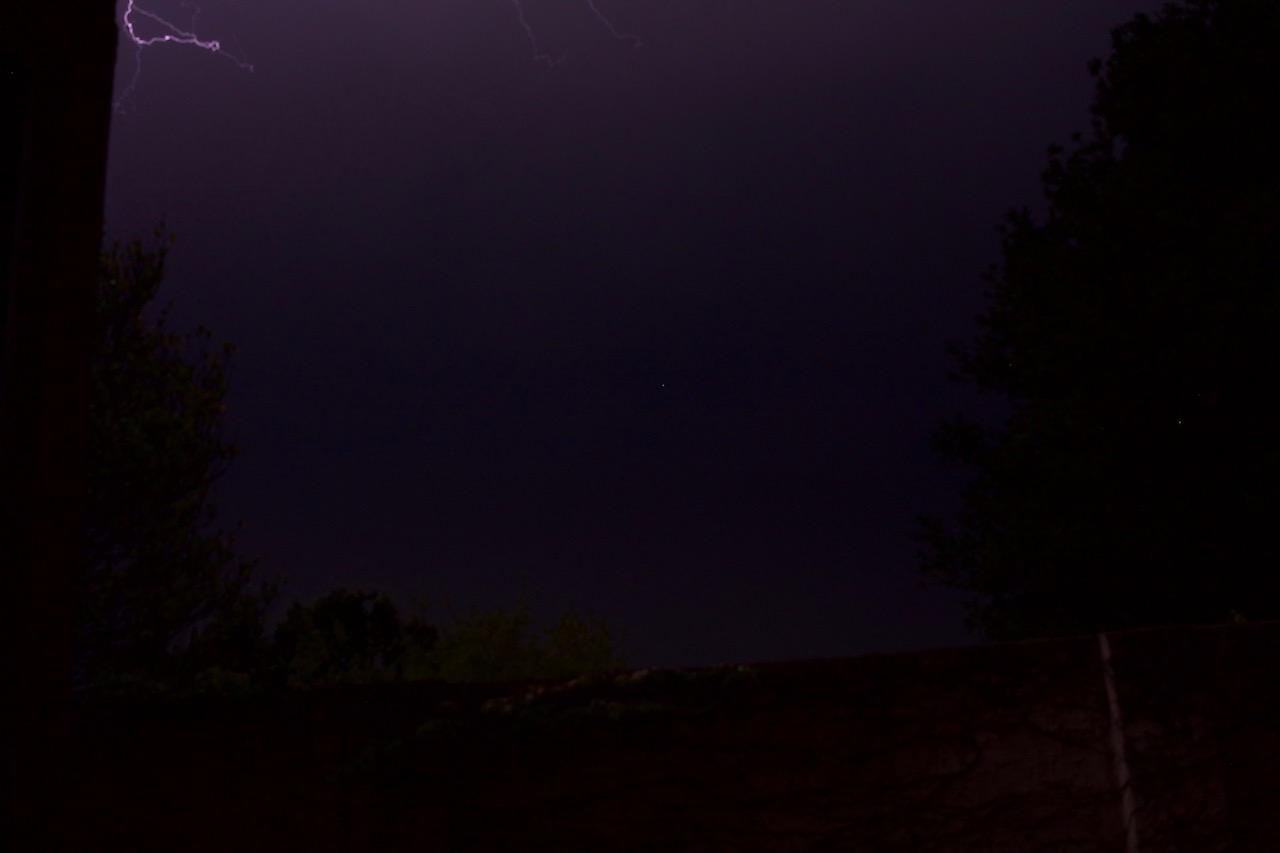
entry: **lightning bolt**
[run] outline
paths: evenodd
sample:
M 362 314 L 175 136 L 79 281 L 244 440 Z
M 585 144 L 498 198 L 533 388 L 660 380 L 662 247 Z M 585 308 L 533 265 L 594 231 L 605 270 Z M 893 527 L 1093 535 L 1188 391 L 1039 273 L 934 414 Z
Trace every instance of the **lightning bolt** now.
M 557 58 L 541 50 L 534 29 L 525 17 L 523 0 L 512 0 L 519 22 L 525 32 L 533 53 L 534 60 L 546 63 L 549 67 L 553 67 L 560 64 L 564 59 L 563 55 Z
M 606 27 L 613 37 L 619 40 L 630 41 L 636 49 L 642 47 L 642 42 L 639 37 L 631 33 L 618 30 L 610 20 L 598 8 L 593 0 L 587 0 L 588 7 L 598 20 Z
M 201 38 L 194 30 L 196 17 L 199 13 L 199 7 L 195 6 L 196 12 L 192 17 L 191 30 L 186 30 L 155 13 L 137 5 L 136 0 L 124 0 L 124 8 L 121 17 L 122 30 L 135 48 L 134 72 L 128 84 L 115 101 L 114 107 L 119 113 L 122 105 L 136 90 L 142 71 L 142 55 L 145 49 L 164 44 L 173 44 L 192 47 L 226 57 L 242 69 L 252 73 L 253 65 L 223 50 L 220 40 Z M 554 56 L 541 48 L 535 30 L 525 15 L 524 0 L 511 0 L 519 22 L 525 33 L 531 48 L 534 60 L 554 67 L 564 61 L 565 55 Z M 602 12 L 594 0 L 586 0 L 587 8 L 615 39 L 630 42 L 637 48 L 642 46 L 641 38 L 631 33 L 618 29 L 609 17 Z M 152 35 L 142 35 L 138 29 L 138 19 L 149 20 L 159 32 Z
M 121 105 L 136 89 L 141 73 L 143 52 L 146 48 L 163 44 L 175 44 L 193 47 L 224 56 L 242 69 L 250 72 L 254 70 L 251 64 L 223 50 L 220 42 L 215 39 L 203 39 L 194 32 L 185 30 L 156 14 L 138 6 L 134 0 L 126 0 L 121 19 L 122 30 L 135 47 L 135 66 L 132 78 L 114 104 L 115 110 L 120 111 Z M 147 36 L 140 35 L 137 28 L 137 18 L 147 18 L 159 28 L 158 34 Z M 195 18 L 199 13 L 199 6 L 196 10 L 191 26 L 195 27 Z
M 527 20 L 524 10 L 524 0 L 511 0 L 516 11 L 519 22 L 526 33 L 535 61 L 543 62 L 550 67 L 558 66 L 565 58 L 564 54 L 558 57 L 541 50 L 534 28 Z M 597 6 L 594 0 L 586 0 L 586 5 L 591 12 L 609 32 L 615 39 L 631 42 L 636 49 L 642 46 L 642 41 L 639 37 L 629 32 L 619 30 L 612 22 Z

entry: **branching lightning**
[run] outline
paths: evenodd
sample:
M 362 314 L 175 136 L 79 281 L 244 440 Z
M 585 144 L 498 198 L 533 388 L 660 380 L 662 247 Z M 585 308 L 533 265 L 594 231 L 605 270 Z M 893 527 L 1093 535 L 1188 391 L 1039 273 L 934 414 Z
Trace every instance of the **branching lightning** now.
M 558 57 L 546 52 L 541 49 L 534 29 L 525 16 L 524 7 L 524 0 L 511 0 L 516 11 L 519 22 L 524 30 L 532 50 L 534 59 L 553 67 L 564 61 L 564 55 Z M 587 7 L 613 37 L 619 40 L 631 42 L 636 49 L 642 46 L 642 42 L 639 37 L 631 33 L 619 30 L 612 22 L 597 6 L 594 0 L 586 0 Z
M 195 5 L 189 30 L 181 28 L 163 17 L 137 5 L 137 0 L 123 0 L 124 7 L 121 17 L 121 29 L 135 48 L 134 71 L 130 81 L 115 101 L 114 108 L 119 111 L 123 102 L 131 96 L 137 87 L 142 72 L 142 55 L 145 49 L 164 44 L 172 44 L 192 47 L 223 56 L 245 71 L 254 71 L 252 64 L 226 51 L 219 40 L 202 38 L 195 31 L 195 20 L 199 13 L 199 7 Z M 565 57 L 552 55 L 541 48 L 535 29 L 525 16 L 525 0 L 511 0 L 519 22 L 525 33 L 535 60 L 553 67 L 563 62 Z M 642 46 L 641 38 L 631 33 L 618 29 L 609 17 L 602 12 L 594 0 L 586 0 L 586 7 L 614 39 L 630 42 L 636 49 Z M 138 25 L 139 19 L 145 19 L 153 25 L 154 34 L 144 35 L 139 32 Z
M 156 14 L 136 5 L 135 0 L 126 0 L 121 19 L 122 30 L 135 47 L 135 66 L 132 78 L 115 102 L 114 107 L 118 111 L 121 105 L 135 90 L 141 74 L 143 52 L 146 48 L 163 44 L 175 44 L 193 47 L 224 56 L 242 69 L 253 72 L 253 65 L 223 50 L 221 43 L 215 39 L 202 39 L 195 32 L 185 30 Z M 146 18 L 159 28 L 158 34 L 146 36 L 139 34 L 137 27 L 137 18 Z M 197 6 L 190 25 L 194 30 L 196 17 L 200 13 Z
M 543 62 L 553 67 L 563 62 L 564 56 L 557 57 L 544 52 L 540 49 L 535 30 L 525 17 L 523 0 L 512 0 L 518 20 L 525 32 L 531 47 L 535 61 Z
M 640 48 L 642 43 L 639 37 L 631 33 L 618 30 L 611 21 L 599 9 L 593 0 L 587 0 L 588 7 L 598 20 L 606 27 L 613 37 L 619 40 L 630 41 L 635 48 Z

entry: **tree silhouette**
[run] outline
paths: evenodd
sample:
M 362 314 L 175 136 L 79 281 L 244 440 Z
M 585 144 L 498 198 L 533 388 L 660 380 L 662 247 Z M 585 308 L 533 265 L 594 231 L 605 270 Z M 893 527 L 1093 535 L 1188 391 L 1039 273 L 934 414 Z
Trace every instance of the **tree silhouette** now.
M 167 306 L 151 319 L 146 314 L 161 285 L 169 238 L 157 230 L 156 244 L 148 248 L 137 239 L 123 246 L 116 242 L 102 257 L 92 383 L 88 503 L 78 616 L 76 679 L 80 686 L 156 685 L 195 675 L 192 669 L 216 665 L 224 670 L 251 666 L 253 656 L 261 654 L 262 620 L 273 589 L 251 589 L 254 564 L 235 557 L 233 532 L 217 527 L 212 485 L 234 459 L 236 446 L 221 435 L 231 344 L 211 349 L 208 329 L 199 327 L 185 338 L 167 330 Z
M 539 632 L 533 627 L 526 598 L 522 597 L 514 607 L 471 612 L 437 628 L 426 621 L 426 601 L 417 602 L 417 613 L 404 620 L 389 597 L 375 592 L 338 588 L 305 604 L 295 603 L 275 629 L 271 651 L 278 679 L 291 688 L 340 683 L 433 680 L 460 682 L 520 681 L 598 673 L 622 668 L 623 660 L 606 626 L 567 612 Z
M 285 684 L 293 688 L 347 682 L 382 682 L 429 675 L 423 663 L 435 647 L 437 631 L 417 617 L 402 620 L 394 603 L 387 596 L 369 591 L 350 590 L 339 587 L 307 604 L 295 603 L 276 627 L 273 637 L 273 659 Z
M 433 659 L 438 677 L 451 681 L 490 682 L 530 680 L 606 672 L 622 668 L 624 661 L 617 644 L 606 626 L 599 621 L 584 619 L 569 610 L 539 632 L 533 628 L 527 599 L 522 595 L 515 606 L 487 611 L 474 611 L 442 627 Z
M 988 274 L 987 308 L 973 343 L 953 346 L 958 378 L 1007 402 L 1009 415 L 996 427 L 959 416 L 940 425 L 934 439 L 945 460 L 975 468 L 957 521 L 922 517 L 922 568 L 931 580 L 969 593 L 969 627 L 994 640 L 1191 621 L 1224 621 L 1233 609 L 1254 618 L 1280 616 L 1280 451 L 1280 57 L 1280 5 L 1272 0 L 1193 0 L 1132 21 L 1113 31 L 1111 56 L 1089 65 L 1096 84 L 1091 135 L 1074 135 L 1070 150 L 1054 146 L 1042 181 L 1049 211 L 1040 223 L 1026 209 L 1010 212 L 1003 227 L 1003 261 Z

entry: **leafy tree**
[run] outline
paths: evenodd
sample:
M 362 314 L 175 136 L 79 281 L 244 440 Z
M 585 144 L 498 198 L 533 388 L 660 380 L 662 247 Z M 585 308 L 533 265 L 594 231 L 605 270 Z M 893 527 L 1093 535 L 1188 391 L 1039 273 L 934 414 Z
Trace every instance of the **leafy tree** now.
M 402 620 L 393 602 L 383 594 L 339 588 L 306 604 L 294 604 L 274 631 L 273 658 L 283 681 L 293 688 L 337 683 L 440 679 L 454 682 L 517 681 L 602 672 L 620 668 L 622 662 L 615 644 L 604 625 L 567 613 L 539 632 L 532 627 L 527 600 L 522 597 L 515 607 L 473 612 L 437 629 L 426 621 L 427 603 L 417 601 L 417 614 Z
M 569 611 L 538 633 L 532 627 L 527 600 L 522 596 L 513 608 L 471 613 L 442 628 L 435 657 L 439 677 L 451 681 L 516 681 L 605 672 L 622 668 L 623 660 L 616 644 L 606 626 L 601 622 L 584 619 Z
M 285 682 L 291 686 L 312 686 L 320 684 L 398 680 L 406 676 L 406 666 L 416 666 L 418 671 L 410 675 L 425 675 L 423 663 L 436 645 L 436 630 L 415 617 L 403 622 L 394 603 L 386 596 L 378 593 L 337 588 L 307 604 L 295 603 L 274 631 L 273 657 Z
M 1280 38 L 1280 4 L 1270 0 L 1192 0 L 1134 20 L 1114 30 L 1110 58 L 1090 64 L 1096 87 L 1091 135 L 1075 135 L 1070 150 L 1054 146 L 1042 181 L 1049 211 L 1041 222 L 1024 209 L 1010 212 L 1003 227 L 1003 262 L 988 274 L 987 306 L 975 342 L 952 346 L 960 379 L 1008 403 L 1008 417 L 995 427 L 959 416 L 941 425 L 934 439 L 944 458 L 975 469 L 956 522 L 922 518 L 922 568 L 932 580 L 969 593 L 969 627 L 994 640 L 1190 621 L 1223 621 L 1235 607 L 1255 618 L 1280 617 L 1280 382 Z
M 226 673 L 253 667 L 263 653 L 263 618 L 274 588 L 252 589 L 254 564 L 235 557 L 233 532 L 218 527 L 212 485 L 234 460 L 236 446 L 222 436 L 226 374 L 233 347 L 211 348 L 209 331 L 202 326 L 184 337 L 167 329 L 168 306 L 153 317 L 146 316 L 162 282 L 169 239 L 157 230 L 155 246 L 115 243 L 102 256 L 92 384 L 88 503 L 78 622 L 76 680 L 82 686 L 159 686 L 216 666 Z

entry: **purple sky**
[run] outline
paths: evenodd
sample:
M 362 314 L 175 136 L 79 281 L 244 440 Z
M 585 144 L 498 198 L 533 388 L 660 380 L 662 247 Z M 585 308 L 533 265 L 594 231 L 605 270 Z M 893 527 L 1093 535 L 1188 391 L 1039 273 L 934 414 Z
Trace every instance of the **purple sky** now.
M 163 216 L 176 236 L 165 289 L 179 330 L 203 323 L 239 347 L 228 404 L 230 429 L 242 454 L 218 490 L 223 518 L 244 521 L 240 550 L 286 580 L 284 599 L 307 598 L 340 584 L 429 597 L 456 610 L 512 604 L 522 587 L 542 619 L 568 608 L 601 616 L 621 635 L 635 665 L 695 665 L 865 653 L 967 643 L 957 597 L 920 588 L 911 533 L 917 513 L 953 513 L 962 479 L 932 458 L 927 441 L 935 420 L 971 403 L 967 393 L 946 383 L 946 341 L 967 337 L 1000 242 L 995 229 L 1009 205 L 1038 203 L 1046 146 L 1088 126 L 1088 59 L 1107 54 L 1110 28 L 1156 4 L 1107 0 L 980 0 L 965 4 L 908 0 L 595 0 L 614 26 L 642 43 L 613 37 L 584 0 L 524 0 L 524 16 L 555 67 L 537 60 L 511 0 L 208 0 L 195 20 L 190 0 L 154 0 L 141 6 L 222 45 L 254 70 L 198 48 L 164 44 L 145 51 L 136 87 L 114 115 L 107 201 L 108 235 L 148 235 Z M 133 47 L 121 43 L 117 94 L 135 74 Z

